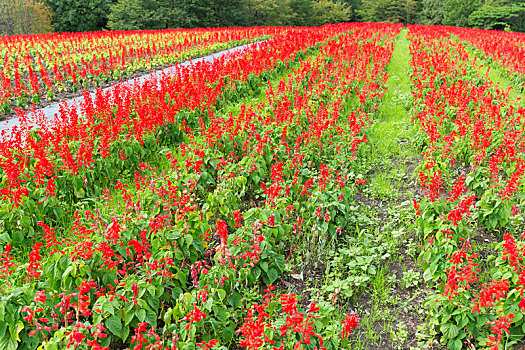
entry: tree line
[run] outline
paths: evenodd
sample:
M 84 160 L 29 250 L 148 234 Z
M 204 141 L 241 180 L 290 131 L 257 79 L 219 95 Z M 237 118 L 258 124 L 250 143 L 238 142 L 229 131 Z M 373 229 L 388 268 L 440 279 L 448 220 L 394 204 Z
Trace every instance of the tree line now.
M 0 35 L 39 33 L 52 31 L 61 32 L 93 31 L 100 30 L 130 30 L 176 28 L 244 26 L 317 26 L 329 23 L 352 21 L 394 22 L 445 25 L 525 32 L 525 0 L 80 0 L 0 0 Z
M 525 0 L 363 0 L 359 6 L 358 13 L 361 20 L 368 21 L 414 23 L 429 25 L 445 25 L 452 26 L 525 32 Z
M 37 33 L 44 33 L 53 31 L 52 20 L 52 10 L 41 1 L 33 0 L 0 0 L 0 35 L 11 35 Z

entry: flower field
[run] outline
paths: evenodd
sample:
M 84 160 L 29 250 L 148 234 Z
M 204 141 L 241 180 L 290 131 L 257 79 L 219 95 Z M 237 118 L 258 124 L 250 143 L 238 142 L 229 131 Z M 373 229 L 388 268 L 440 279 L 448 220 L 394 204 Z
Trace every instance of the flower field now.
M 137 31 L 125 31 L 47 34 L 9 37 L 0 38 L 0 57 L 3 63 L 0 72 L 1 88 L 0 93 L 0 113 L 7 114 L 11 113 L 17 108 L 26 108 L 33 104 L 42 105 L 79 92 L 84 89 L 95 88 L 148 71 L 208 53 L 256 40 L 264 39 L 271 35 L 289 30 L 284 28 L 260 27 L 258 28 L 212 29 Z
M 248 28 L 96 33 L 0 38 L 0 48 L 6 60 L 1 72 L 3 113 L 8 117 L 19 116 L 23 123 L 2 135 L 0 144 L 0 349 L 283 349 L 520 349 L 525 343 L 525 234 L 523 178 L 525 171 L 524 108 L 521 101 L 523 82 L 519 65 L 523 34 L 401 24 L 349 23 L 312 28 Z M 260 42 L 216 59 L 183 66 L 172 74 L 155 75 L 144 82 L 119 86 L 106 92 L 98 89 L 94 99 L 86 90 L 139 72 L 252 41 Z M 41 97 L 52 97 L 60 89 L 85 96 L 79 108 L 63 103 L 52 122 L 37 111 L 30 114 L 14 109 L 42 105 Z

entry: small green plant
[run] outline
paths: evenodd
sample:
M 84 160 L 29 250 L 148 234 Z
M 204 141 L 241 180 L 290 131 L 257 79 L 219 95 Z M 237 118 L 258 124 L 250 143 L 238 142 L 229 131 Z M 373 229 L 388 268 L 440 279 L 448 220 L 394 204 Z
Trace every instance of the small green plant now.
M 46 96 L 49 102 L 50 101 L 54 101 L 56 97 L 55 91 L 52 89 L 48 89 L 50 90 L 47 90 Z
M 413 287 L 417 287 L 419 284 L 421 278 L 420 273 L 416 272 L 413 268 L 403 272 L 403 276 L 401 282 L 402 288 L 407 289 Z
M 393 346 L 397 349 L 404 349 L 404 346 L 408 338 L 408 333 L 406 325 L 404 322 L 398 322 L 396 326 L 396 330 L 391 330 L 390 333 L 392 341 Z
M 7 114 L 12 113 L 12 109 L 11 105 L 8 101 L 4 101 L 0 106 L 0 112 L 3 113 Z

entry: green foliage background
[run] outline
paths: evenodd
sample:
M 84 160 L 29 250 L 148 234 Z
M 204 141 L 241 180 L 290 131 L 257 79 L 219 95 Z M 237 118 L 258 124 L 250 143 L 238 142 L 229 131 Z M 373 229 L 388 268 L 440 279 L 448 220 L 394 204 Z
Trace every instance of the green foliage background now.
M 0 0 L 0 35 L 4 36 L 9 35 L 39 33 L 45 33 L 52 30 L 51 21 L 52 11 L 40 0 Z
M 52 25 L 49 21 L 50 15 L 44 16 L 47 22 L 31 32 L 51 31 L 64 32 L 108 30 L 131 30 L 177 28 L 255 26 L 317 26 L 325 24 L 352 21 L 417 23 L 429 25 L 444 25 L 525 32 L 525 0 L 82 0 L 30 0 L 38 3 L 42 1 L 46 11 L 54 13 Z M 27 29 L 22 24 L 17 29 L 2 27 L 2 23 L 14 23 L 12 5 L 6 6 L 14 0 L 0 0 L 0 35 L 27 34 Z

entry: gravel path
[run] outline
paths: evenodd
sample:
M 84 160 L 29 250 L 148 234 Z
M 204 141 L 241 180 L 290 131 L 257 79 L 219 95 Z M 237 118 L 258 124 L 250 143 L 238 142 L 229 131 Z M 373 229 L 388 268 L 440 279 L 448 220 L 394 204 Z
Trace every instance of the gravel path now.
M 255 42 L 244 45 L 235 47 L 198 58 L 186 61 L 164 69 L 158 70 L 140 77 L 136 78 L 102 89 L 105 92 L 114 89 L 119 84 L 121 88 L 126 85 L 141 84 L 155 75 L 159 76 L 162 74 L 171 75 L 181 68 L 193 64 L 200 62 L 210 62 L 230 52 L 239 51 L 247 47 L 254 45 L 259 45 L 260 42 Z M 80 102 L 84 101 L 83 95 L 78 97 L 56 103 L 40 109 L 37 109 L 36 112 L 43 113 L 48 122 L 52 121 L 59 112 L 60 105 L 66 102 L 69 107 L 76 106 L 79 116 L 81 116 L 82 112 L 80 108 Z M 0 123 L 0 133 L 2 133 L 2 138 L 8 136 L 12 128 L 21 124 L 20 118 L 16 117 Z M 92 91 L 91 96 L 94 100 L 95 95 Z M 30 112 L 27 114 L 31 115 L 35 112 Z M 29 122 L 30 126 L 36 124 Z

